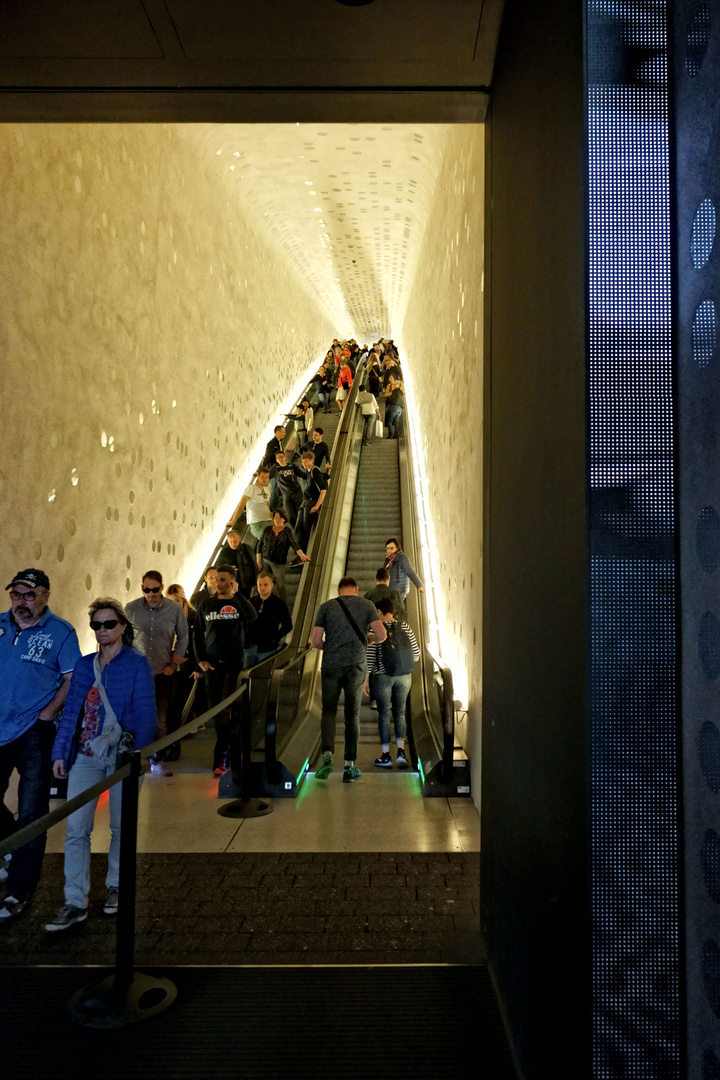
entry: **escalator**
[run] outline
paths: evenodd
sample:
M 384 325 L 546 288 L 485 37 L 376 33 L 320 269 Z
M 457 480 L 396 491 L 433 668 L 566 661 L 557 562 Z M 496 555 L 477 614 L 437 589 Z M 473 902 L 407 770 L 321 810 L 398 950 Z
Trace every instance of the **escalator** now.
M 321 702 L 320 685 L 320 653 L 307 647 L 318 606 L 336 593 L 337 582 L 345 573 L 357 578 L 361 595 L 373 587 L 376 569 L 383 563 L 385 541 L 391 536 L 403 537 L 403 547 L 414 566 L 419 564 L 418 526 L 411 480 L 409 440 L 375 440 L 367 447 L 362 447 L 362 419 L 354 404 L 357 387 L 353 387 L 335 439 L 333 481 L 314 540 L 313 565 L 305 568 L 295 611 L 295 628 L 291 646 L 275 661 L 270 679 L 265 736 L 262 745 L 265 785 L 257 794 L 294 796 L 319 752 Z M 455 745 L 452 673 L 426 648 L 421 648 L 408 705 L 408 736 L 411 756 L 426 795 L 470 796 L 468 761 L 461 747 Z M 369 767 L 378 750 L 377 713 L 363 705 L 358 760 L 361 769 Z M 429 640 L 425 597 L 412 588 L 408 601 L 409 620 L 419 643 Z M 342 709 L 339 709 L 337 739 L 342 744 Z

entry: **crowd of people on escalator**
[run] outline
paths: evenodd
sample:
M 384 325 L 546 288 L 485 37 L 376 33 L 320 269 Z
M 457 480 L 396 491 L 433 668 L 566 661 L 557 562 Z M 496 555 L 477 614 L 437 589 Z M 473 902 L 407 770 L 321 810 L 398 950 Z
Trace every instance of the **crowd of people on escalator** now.
M 115 769 L 120 749 L 141 749 L 177 730 L 194 684 L 196 714 L 221 703 L 235 689 L 240 672 L 268 659 L 280 649 L 293 627 L 286 594 L 286 572 L 311 560 L 307 550 L 332 474 L 331 452 L 315 416 L 344 408 L 353 382 L 359 382 L 357 403 L 366 419 L 362 437 L 365 445 L 377 437 L 397 438 L 402 431 L 404 392 L 398 354 L 391 340 L 370 347 L 335 340 L 297 407 L 275 430 L 257 469 L 229 521 L 222 548 L 189 601 L 180 582 L 165 585 L 161 572 L 149 569 L 141 579 L 141 596 L 125 604 L 111 596 L 97 597 L 88 611 L 98 650 L 81 658 L 75 628 L 49 610 L 50 581 L 40 568 L 19 571 L 8 586 L 11 608 L 0 614 L 0 673 L 7 691 L 0 702 L 0 840 L 48 811 L 52 773 L 75 796 Z M 390 720 L 394 723 L 398 767 L 407 767 L 404 714 L 412 663 L 419 653 L 403 607 L 410 582 L 423 587 L 395 538 L 390 539 L 373 589 L 362 599 L 353 578 L 342 578 L 336 599 L 319 607 L 312 642 L 322 650 L 322 763 L 315 776 L 322 780 L 331 773 L 336 713 L 340 692 L 345 692 L 345 782 L 359 778 L 356 757 L 359 708 L 363 690 L 377 702 L 381 751 L 377 766 L 390 766 Z M 67 819 L 65 903 L 47 930 L 63 930 L 87 917 L 90 841 L 97 799 Z M 41 836 L 0 863 L 0 886 L 6 893 L 0 908 L 0 926 L 25 911 L 38 884 L 45 842 Z M 110 799 L 111 835 L 104 913 L 116 914 L 118 901 L 119 787 L 114 787 Z M 229 709 L 217 714 L 212 769 L 220 777 L 228 765 Z M 169 764 L 180 756 L 179 741 L 152 755 L 147 766 L 154 775 L 173 776 Z M 3 803 L 13 769 L 20 774 L 17 818 Z

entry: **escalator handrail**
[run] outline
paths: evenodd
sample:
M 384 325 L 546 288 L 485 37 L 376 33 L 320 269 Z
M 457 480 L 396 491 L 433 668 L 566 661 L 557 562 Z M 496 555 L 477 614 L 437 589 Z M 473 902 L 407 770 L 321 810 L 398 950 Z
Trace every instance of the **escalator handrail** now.
M 449 783 L 452 777 L 455 740 L 455 720 L 453 678 L 451 669 L 432 653 L 430 646 L 426 644 L 420 655 L 423 668 L 423 692 L 428 706 L 428 695 L 429 673 L 426 669 L 426 662 L 429 658 L 431 669 L 436 668 L 440 674 L 441 694 L 441 713 L 442 733 L 440 779 L 442 783 Z M 402 434 L 400 441 L 409 465 L 407 481 L 409 489 L 407 502 L 410 520 L 410 531 L 413 559 L 419 547 L 417 512 L 415 493 L 412 477 L 412 442 Z M 419 627 L 422 639 L 426 643 L 429 637 L 428 630 L 430 622 L 425 594 L 416 593 Z
M 285 674 L 306 657 L 312 650 L 312 645 L 298 650 L 294 656 L 282 665 L 276 664 L 273 668 L 268 695 L 265 718 L 265 758 L 266 774 L 271 783 L 277 775 L 277 710 L 282 681 Z
M 278 776 L 277 746 L 277 702 L 284 671 L 316 650 L 307 644 L 310 633 L 309 617 L 314 618 L 324 578 L 324 565 L 336 507 L 341 507 L 346 484 L 351 449 L 356 428 L 356 412 L 354 405 L 360 380 L 356 378 L 346 400 L 333 444 L 332 481 L 314 532 L 310 564 L 305 565 L 301 582 L 302 600 L 297 608 L 298 617 L 294 626 L 291 647 L 297 650 L 296 655 L 287 665 L 277 664 L 273 670 L 266 714 L 265 733 L 265 752 L 267 778 Z M 297 722 L 297 714 L 292 723 Z

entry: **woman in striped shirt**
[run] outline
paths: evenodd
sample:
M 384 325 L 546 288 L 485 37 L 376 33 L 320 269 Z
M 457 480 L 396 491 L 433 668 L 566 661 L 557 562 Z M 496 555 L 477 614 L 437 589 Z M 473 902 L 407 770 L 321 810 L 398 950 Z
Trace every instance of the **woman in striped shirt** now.
M 390 719 L 392 714 L 397 750 L 396 763 L 399 768 L 407 769 L 409 765 L 405 752 L 406 724 L 406 702 L 411 687 L 413 666 L 420 655 L 420 649 L 410 626 L 405 622 L 398 622 L 395 618 L 393 603 L 389 598 L 381 598 L 376 606 L 387 633 L 386 643 L 370 643 L 367 648 L 368 676 L 365 686 L 365 693 L 369 695 L 369 676 L 373 678 L 373 691 L 378 710 L 378 723 L 382 754 L 374 761 L 374 765 L 381 768 L 392 767 L 392 760 L 390 754 Z M 398 673 L 389 674 L 384 663 L 393 655 L 393 668 L 399 668 Z

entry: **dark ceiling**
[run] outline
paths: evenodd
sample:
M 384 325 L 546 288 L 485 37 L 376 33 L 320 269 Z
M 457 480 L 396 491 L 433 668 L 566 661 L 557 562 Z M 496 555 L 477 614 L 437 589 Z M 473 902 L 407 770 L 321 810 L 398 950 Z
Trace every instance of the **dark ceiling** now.
M 331 0 L 6 0 L 0 7 L 0 119 L 194 119 L 275 120 L 329 118 L 338 120 L 419 119 L 424 107 L 427 120 L 481 120 L 484 116 L 502 14 L 503 0 L 378 0 L 358 6 Z

